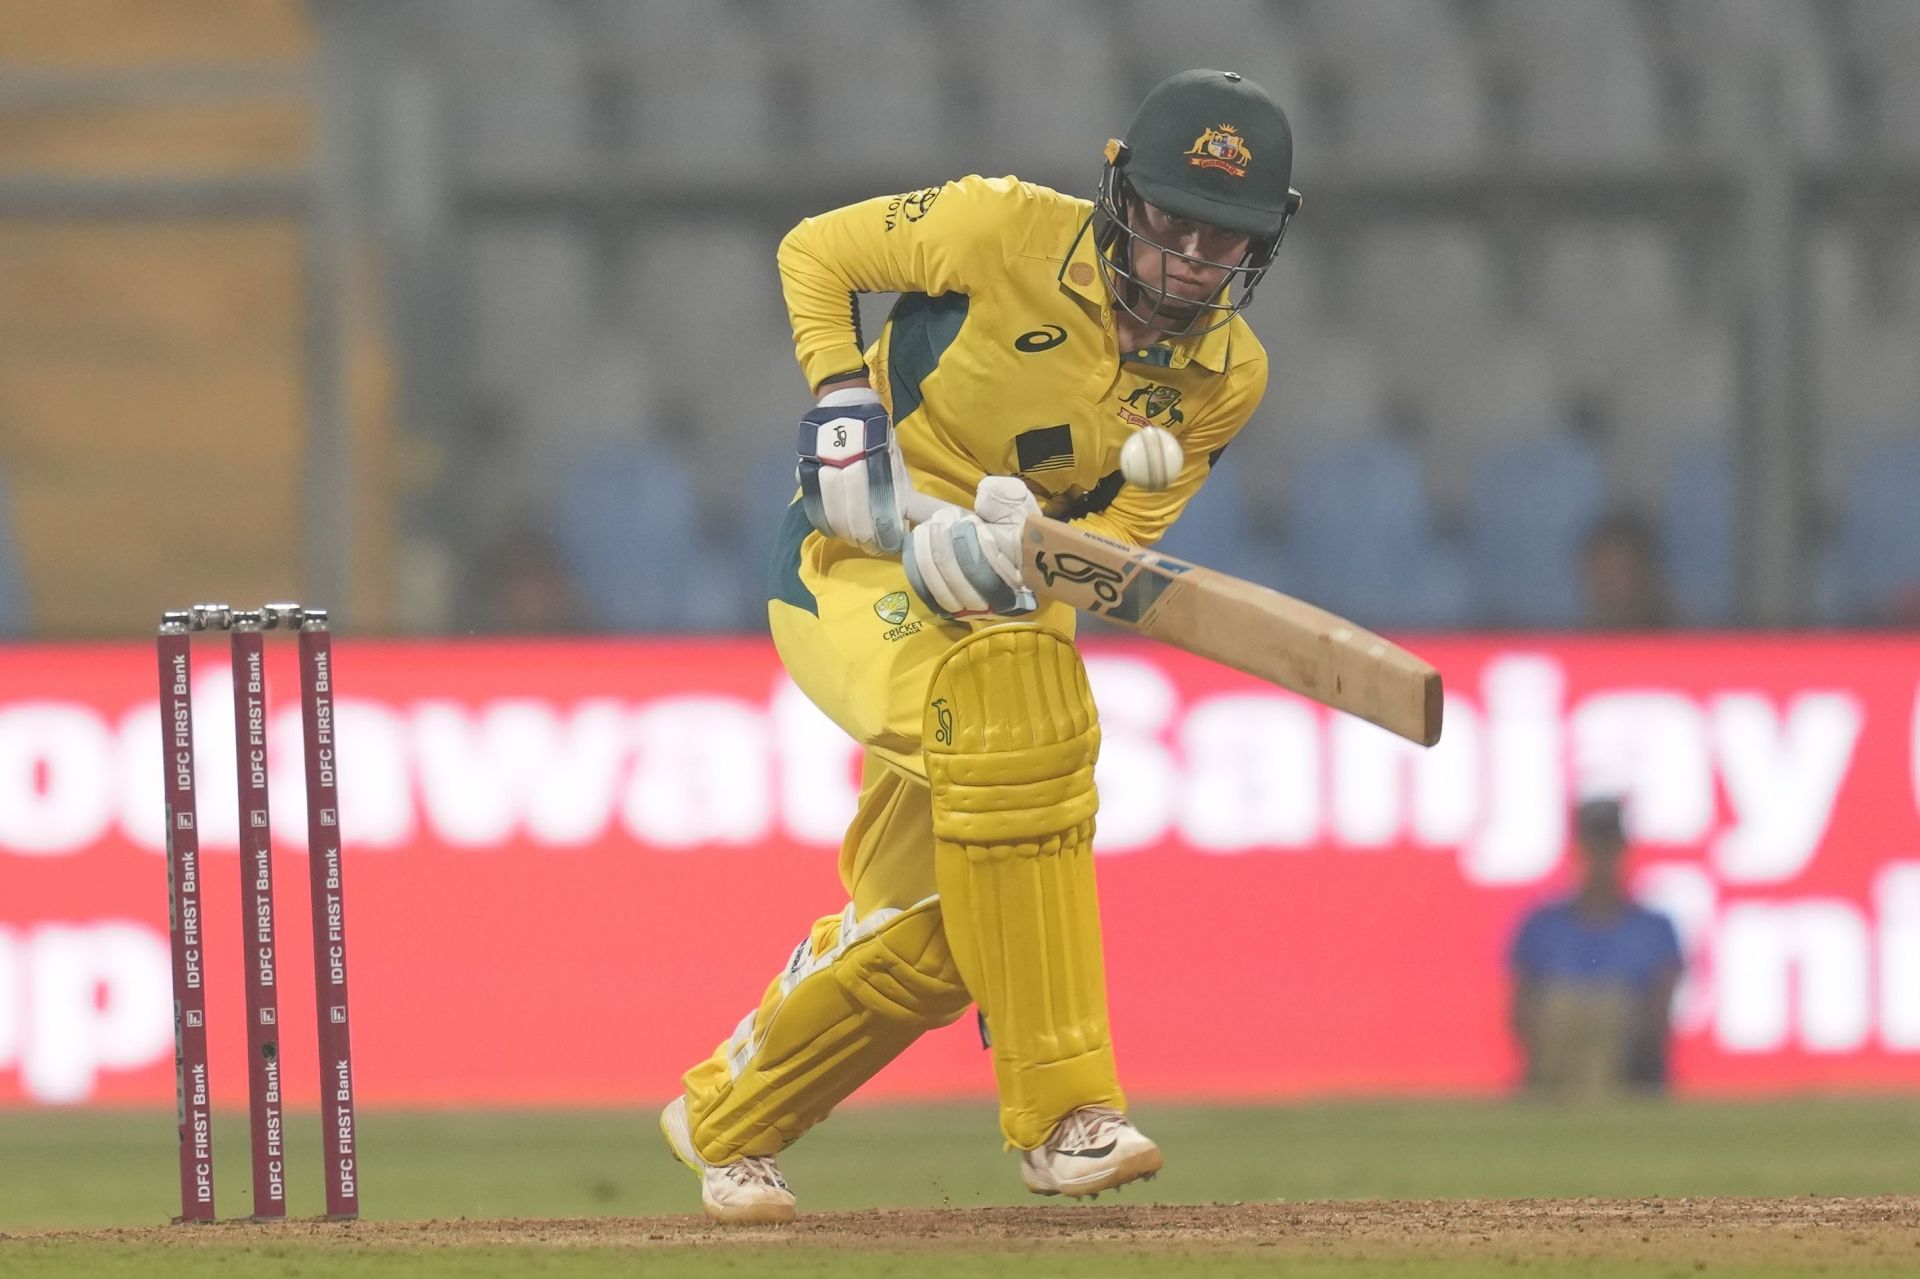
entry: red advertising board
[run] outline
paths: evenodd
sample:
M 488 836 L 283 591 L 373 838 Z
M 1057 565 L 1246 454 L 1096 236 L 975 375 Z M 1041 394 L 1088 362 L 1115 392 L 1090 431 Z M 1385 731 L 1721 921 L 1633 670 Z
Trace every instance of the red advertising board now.
M 1916 1085 L 1920 1066 L 1920 638 L 1691 636 L 1623 639 L 1451 638 L 1415 643 L 1447 676 L 1447 737 L 1430 753 L 1204 662 L 1148 645 L 1089 643 L 1088 664 L 1102 709 L 1100 868 L 1112 1009 L 1124 1081 L 1138 1097 L 1237 1097 L 1504 1089 L 1514 1077 L 1503 955 L 1521 911 L 1565 887 L 1568 805 L 1588 791 L 1627 796 L 1638 892 L 1677 920 L 1690 963 L 1675 1013 L 1677 1086 L 1695 1094 Z M 356 1070 L 362 1102 L 377 1104 L 627 1103 L 668 1097 L 681 1071 L 728 1034 L 815 918 L 844 908 L 834 854 L 855 793 L 856 752 L 786 681 L 763 642 L 355 642 L 336 646 L 341 793 Z M 159 732 L 150 646 L 0 648 L 0 1105 L 167 1100 L 173 1094 Z M 213 1090 L 222 1105 L 244 1098 L 236 801 L 224 645 L 206 645 L 195 682 Z M 292 653 L 272 654 L 269 727 L 287 1091 L 296 1102 L 316 1095 L 297 696 Z M 990 1068 L 968 1021 L 924 1039 L 863 1095 L 921 1097 L 990 1092 Z

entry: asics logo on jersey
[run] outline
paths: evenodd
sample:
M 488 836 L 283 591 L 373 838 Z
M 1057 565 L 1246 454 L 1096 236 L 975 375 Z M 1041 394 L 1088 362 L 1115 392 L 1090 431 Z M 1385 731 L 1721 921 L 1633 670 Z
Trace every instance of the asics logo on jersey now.
M 1061 325 L 1047 324 L 1038 329 L 1021 334 L 1013 343 L 1016 350 L 1025 353 L 1035 353 L 1047 350 L 1064 342 L 1067 335 L 1066 331 Z

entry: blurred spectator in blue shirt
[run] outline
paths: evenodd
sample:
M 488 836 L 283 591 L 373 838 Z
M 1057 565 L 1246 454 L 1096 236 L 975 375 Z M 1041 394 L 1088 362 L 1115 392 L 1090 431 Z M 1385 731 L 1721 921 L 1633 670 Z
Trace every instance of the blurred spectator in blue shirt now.
M 1622 871 L 1627 848 L 1621 803 L 1614 799 L 1593 799 L 1580 804 L 1574 815 L 1575 840 L 1583 863 L 1583 879 L 1573 896 L 1539 905 L 1526 916 L 1514 940 L 1509 958 L 1515 983 L 1511 1022 L 1526 1057 L 1528 1090 L 1556 1096 L 1587 1097 L 1627 1091 L 1657 1092 L 1666 1089 L 1670 1007 L 1683 962 L 1675 928 L 1665 916 L 1634 903 L 1626 893 Z

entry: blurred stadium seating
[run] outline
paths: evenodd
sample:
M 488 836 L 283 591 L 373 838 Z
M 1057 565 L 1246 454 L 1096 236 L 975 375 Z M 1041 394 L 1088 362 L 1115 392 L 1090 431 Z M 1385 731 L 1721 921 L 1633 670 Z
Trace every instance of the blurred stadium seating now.
M 1564 433 L 1491 445 L 1476 458 L 1467 550 L 1483 618 L 1503 627 L 1572 627 L 1581 621 L 1579 553 L 1586 536 L 1605 512 L 1608 492 L 1603 462 L 1590 442 Z
M 409 0 L 378 6 L 319 0 L 310 50 L 282 37 L 276 53 L 316 68 L 354 224 L 379 263 L 403 429 L 426 461 L 357 496 L 361 517 L 473 582 L 501 530 L 552 516 L 583 587 L 642 591 L 599 625 L 668 625 L 625 553 L 634 536 L 698 559 L 711 594 L 672 624 L 759 625 L 760 546 L 770 535 L 791 419 L 804 402 L 772 265 L 773 245 L 806 212 L 971 171 L 1011 172 L 1087 194 L 1104 137 L 1119 131 L 1144 88 L 1183 64 L 1229 62 L 1271 88 L 1293 114 L 1306 212 L 1250 315 L 1274 358 L 1269 398 L 1170 546 L 1178 552 L 1319 596 L 1381 626 L 1576 625 L 1582 522 L 1623 506 L 1653 512 L 1682 622 L 1759 622 L 1736 568 L 1751 490 L 1733 475 L 1760 414 L 1756 318 L 1792 300 L 1801 439 L 1789 475 L 1801 475 L 1808 621 L 1883 622 L 1902 567 L 1901 469 L 1873 461 L 1920 434 L 1919 6 L 1904 0 L 1219 0 L 1190 4 L 987 1 L 960 9 L 928 0 L 725 0 Z M 1744 188 L 1759 157 L 1790 167 L 1806 192 L 1781 293 L 1756 294 L 1766 258 L 1742 228 Z M 46 470 L 14 468 L 20 542 L 37 548 L 61 531 L 42 516 L 82 488 L 70 463 L 52 491 Z M 55 438 L 31 395 L 7 399 L 33 420 L 0 422 L 0 466 Z M 299 510 L 296 456 L 283 448 L 243 490 Z M 615 487 L 643 449 L 678 458 L 669 493 Z M 250 288 L 286 336 L 303 331 L 283 268 Z M 404 616 L 429 626 L 483 625 L 453 593 Z M 261 577 L 234 548 L 204 547 L 220 579 Z M 301 372 L 289 349 L 277 353 L 281 409 L 299 403 Z M 286 513 L 266 549 L 281 558 L 301 530 Z M 127 571 L 136 592 L 175 570 L 143 562 Z M 96 615 L 55 609 L 42 625 L 86 628 Z M 0 362 L 0 391 L 44 376 Z M 303 146 L 260 147 L 252 158 L 306 160 Z M 23 554 L 33 575 L 67 567 L 56 557 Z M 606 450 L 623 436 L 637 442 L 609 469 Z M 138 342 L 99 358 L 137 364 Z M 575 380 L 618 393 L 569 395 Z M 622 504 L 656 508 L 623 525 Z M 234 387 L 200 388 L 231 405 Z
M 665 447 L 646 441 L 625 439 L 583 449 L 564 473 L 553 522 L 561 554 L 583 589 L 589 618 L 607 629 L 668 632 L 709 630 L 738 624 L 736 573 L 727 544 L 703 542 L 695 478 L 687 462 Z
M 1393 438 L 1367 437 L 1333 444 L 1303 458 L 1287 477 L 1286 544 L 1295 562 L 1294 591 L 1344 615 L 1374 619 L 1382 626 L 1423 627 L 1458 625 L 1472 609 L 1462 559 L 1448 544 L 1439 541 L 1423 463 L 1409 444 Z
M 24 634 L 27 628 L 28 620 L 26 594 L 14 533 L 14 518 L 9 501 L 5 474 L 0 474 L 0 637 Z
M 1920 438 L 1883 444 L 1859 455 L 1849 478 L 1835 546 L 1834 578 L 1840 595 L 1842 617 L 1877 623 L 1920 624 Z
M 1738 577 L 1738 517 L 1734 460 L 1723 444 L 1707 443 L 1678 449 L 1671 457 L 1660 502 L 1657 534 L 1680 621 L 1694 625 L 1723 626 L 1735 617 Z

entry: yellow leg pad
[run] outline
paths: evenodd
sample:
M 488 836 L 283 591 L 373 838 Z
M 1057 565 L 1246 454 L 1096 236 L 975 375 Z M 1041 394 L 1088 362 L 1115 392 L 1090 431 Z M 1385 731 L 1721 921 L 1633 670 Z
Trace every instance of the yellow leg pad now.
M 924 737 L 935 835 L 936 876 L 950 945 L 966 983 L 988 1019 L 1001 1100 L 1003 1132 L 1011 1146 L 1028 1149 L 1041 1145 L 1061 1118 L 1077 1107 L 1096 1104 L 1123 1108 L 1109 1032 L 1092 844 L 1097 797 L 1093 777 L 1099 742 L 1097 717 L 1083 666 L 1071 642 L 1056 633 L 1028 623 L 982 629 L 955 646 L 937 665 L 929 688 Z
M 715 1164 L 777 1153 L 804 1133 L 926 1030 L 955 1021 L 971 1003 L 945 939 L 938 898 L 929 898 L 903 911 L 885 909 L 856 921 L 852 911 L 819 920 L 756 1008 L 713 1055 L 684 1076 L 692 1140 L 701 1157 Z

